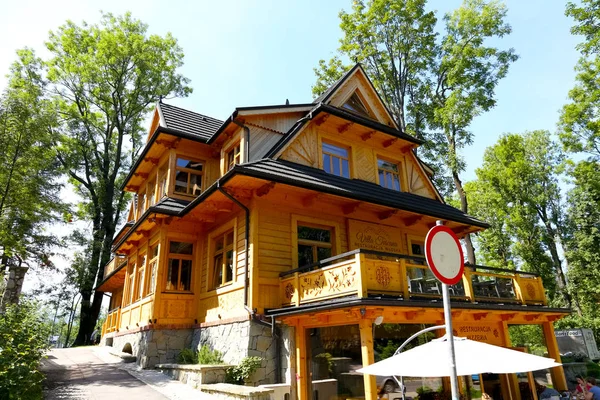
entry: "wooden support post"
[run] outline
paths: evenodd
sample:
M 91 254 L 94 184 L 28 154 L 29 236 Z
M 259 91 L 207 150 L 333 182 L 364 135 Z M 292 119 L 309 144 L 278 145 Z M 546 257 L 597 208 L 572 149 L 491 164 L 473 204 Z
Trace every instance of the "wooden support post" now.
M 557 363 L 561 363 L 560 353 L 556 339 L 552 322 L 543 322 L 542 325 L 544 335 L 549 357 L 554 358 Z M 550 368 L 553 387 L 560 392 L 566 391 L 568 390 L 564 371 L 562 366 Z
M 403 295 L 403 299 L 407 300 L 408 299 L 410 298 L 409 285 L 406 263 L 406 259 L 400 259 L 399 265 L 400 269 L 400 275 Z
M 307 378 L 308 371 L 307 364 L 306 334 L 305 329 L 302 325 L 298 324 L 295 329 L 296 355 L 296 370 L 297 392 L 297 400 L 309 400 L 308 389 L 309 382 Z
M 297 271 L 295 274 L 294 272 L 294 277 L 296 297 L 296 306 L 299 306 L 301 302 L 300 295 L 301 291 L 300 290 L 300 285 L 299 274 Z
M 470 268 L 466 267 L 464 269 L 464 273 L 462 278 L 466 296 L 471 302 L 475 302 L 475 298 L 473 290 L 471 274 L 471 272 Z
M 520 390 L 519 386 L 519 382 L 516 373 L 506 374 L 507 382 L 510 394 L 510 398 L 514 400 L 521 400 Z M 505 321 L 501 321 L 500 324 L 502 328 L 502 333 L 504 345 L 505 347 L 509 348 L 512 346 L 508 329 L 508 323 Z M 534 396 L 533 400 L 537 400 L 537 393 L 534 386 L 532 392 Z
M 374 350 L 373 335 L 372 322 L 367 319 L 361 319 L 359 323 L 362 359 L 363 367 L 374 363 Z M 377 388 L 375 376 L 365 374 L 363 378 L 364 382 L 365 400 L 377 400 Z
M 363 298 L 367 297 L 368 293 L 368 272 L 364 254 L 358 253 L 355 256 L 356 268 L 359 273 L 359 288 L 357 294 L 358 298 Z

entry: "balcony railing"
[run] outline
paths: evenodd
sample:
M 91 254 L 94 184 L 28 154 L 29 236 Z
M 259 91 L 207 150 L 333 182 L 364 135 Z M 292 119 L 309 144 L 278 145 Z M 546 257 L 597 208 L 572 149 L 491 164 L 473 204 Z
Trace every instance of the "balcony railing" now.
M 121 309 L 122 308 L 118 307 L 109 311 L 106 319 L 103 325 L 102 330 L 102 335 L 113 332 L 117 330 L 120 322 Z
M 103 279 L 107 279 L 105 278 L 110 275 L 113 271 L 127 261 L 125 256 L 117 255 L 115 255 L 106 265 L 104 269 L 104 274 Z
M 433 275 L 422 257 L 418 257 L 358 249 L 306 266 L 280 274 L 280 289 L 283 306 L 298 305 L 346 296 L 402 298 L 408 300 L 413 299 L 442 298 L 441 285 Z M 544 290 L 540 277 L 534 273 L 481 266 L 466 266 L 464 275 L 461 281 L 455 285 L 449 287 L 450 296 L 454 301 L 529 304 L 546 305 Z

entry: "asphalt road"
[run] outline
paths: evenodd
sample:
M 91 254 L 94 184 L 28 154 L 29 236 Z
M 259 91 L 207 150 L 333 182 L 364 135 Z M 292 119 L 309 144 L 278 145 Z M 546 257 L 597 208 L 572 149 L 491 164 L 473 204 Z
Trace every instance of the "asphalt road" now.
M 91 347 L 83 347 L 81 348 L 55 349 L 50 352 L 47 359 L 42 362 L 42 370 L 46 375 L 46 380 L 44 384 L 44 398 L 48 400 L 68 399 L 83 400 L 109 399 L 116 400 L 120 399 L 135 400 L 162 400 L 169 399 L 131 375 L 126 371 L 119 369 L 117 364 L 107 363 L 98 358 Z

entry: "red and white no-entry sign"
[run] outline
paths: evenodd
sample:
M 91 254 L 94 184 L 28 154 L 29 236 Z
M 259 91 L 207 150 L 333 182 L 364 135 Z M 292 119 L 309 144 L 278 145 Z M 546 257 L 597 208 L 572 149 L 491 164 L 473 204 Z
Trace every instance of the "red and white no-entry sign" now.
M 428 232 L 425 241 L 425 254 L 428 265 L 435 276 L 441 282 L 449 285 L 453 285 L 459 282 L 464 272 L 464 262 L 462 248 L 457 237 L 451 229 L 442 225 L 437 225 Z

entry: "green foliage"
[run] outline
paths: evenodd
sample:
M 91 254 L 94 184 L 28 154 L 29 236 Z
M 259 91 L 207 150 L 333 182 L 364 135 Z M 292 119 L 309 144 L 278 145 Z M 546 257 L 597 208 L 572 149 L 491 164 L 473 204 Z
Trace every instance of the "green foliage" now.
M 50 33 L 46 46 L 50 57 L 39 61 L 30 50 L 23 51 L 20 61 L 21 68 L 28 69 L 40 64 L 36 80 L 46 88 L 45 99 L 60 118 L 52 129 L 52 138 L 56 143 L 56 155 L 75 190 L 83 200 L 78 206 L 78 217 L 91 221 L 91 232 L 86 235 L 89 242 L 87 272 L 80 275 L 82 300 L 80 328 L 76 342 L 82 345 L 94 329 L 103 294 L 99 293 L 90 301 L 95 280 L 102 277 L 103 269 L 110 257 L 113 237 L 128 198 L 124 192 L 118 190 L 144 143 L 145 133 L 144 122 L 153 104 L 161 98 L 173 96 L 186 96 L 190 93 L 189 80 L 176 71 L 183 65 L 183 51 L 171 35 L 148 35 L 148 26 L 128 14 L 120 16 L 105 13 L 98 24 L 89 25 L 85 23 L 78 25 L 70 21 Z
M 437 183 L 443 193 L 448 193 L 453 182 L 461 195 L 460 182 L 450 175 L 463 171 L 465 163 L 459 153 L 460 148 L 471 143 L 473 136 L 467 129 L 473 118 L 495 106 L 494 92 L 499 80 L 506 76 L 509 65 L 517 59 L 513 50 L 500 50 L 486 45 L 488 39 L 503 37 L 512 31 L 505 21 L 506 7 L 497 1 L 465 0 L 459 8 L 444 16 L 441 35 L 436 32 L 437 18 L 435 12 L 426 10 L 426 0 L 369 0 L 353 2 L 352 12 L 340 12 L 340 26 L 344 34 L 338 51 L 343 58 L 363 65 L 399 126 L 404 131 L 428 142 L 423 146 L 421 155 L 436 171 Z M 316 70 L 317 80 L 312 93 L 318 95 L 350 68 L 337 56 L 328 62 L 321 60 Z
M 392 340 L 388 340 L 385 346 L 376 343 L 376 352 L 375 356 L 377 362 L 388 358 L 394 355 L 395 351 L 398 349 L 399 345 L 398 343 Z
M 177 362 L 181 364 L 197 364 L 198 362 L 198 357 L 197 353 L 193 350 L 188 348 L 183 348 L 179 353 L 177 357 Z
M 480 235 L 480 252 L 487 263 L 494 265 L 515 266 L 523 270 L 539 273 L 550 298 L 555 300 L 555 305 L 572 306 L 572 296 L 567 287 L 563 269 L 567 269 L 563 260 L 559 257 L 562 237 L 565 233 L 565 218 L 558 178 L 564 156 L 557 144 L 553 142 L 548 131 L 535 131 L 522 134 L 506 134 L 493 146 L 485 150 L 483 165 L 476 171 L 478 180 L 468 185 L 472 212 L 476 216 L 491 223 L 491 228 Z M 574 300 L 573 306 L 577 311 L 578 303 Z
M 526 347 L 531 354 L 543 356 L 547 353 L 547 349 L 541 325 L 510 325 L 508 328 L 511 344 L 516 347 Z
M 49 101 L 44 98 L 44 86 L 41 80 L 41 62 L 24 49 L 18 52 L 19 62 L 13 64 L 8 79 L 8 86 L 0 96 L 0 153 L 2 157 L 0 164 L 0 256 L 3 268 L 9 263 L 16 264 L 33 262 L 44 267 L 52 266 L 49 259 L 51 246 L 59 245 L 56 238 L 44 232 L 44 224 L 58 221 L 64 209 L 58 196 L 61 186 L 58 181 L 59 171 L 53 144 L 52 127 L 56 125 L 56 115 Z
M 177 359 L 178 363 L 185 364 L 190 364 L 213 365 L 223 364 L 224 362 L 222 357 L 222 353 L 216 350 L 212 350 L 208 345 L 202 345 L 198 351 L 186 348 L 181 350 L 178 355 Z
M 251 356 L 253 357 L 246 357 L 241 361 L 239 365 L 229 368 L 226 372 L 226 383 L 229 383 L 241 385 L 245 384 L 252 375 L 262 364 L 263 358 L 259 357 Z
M 43 376 L 38 370 L 39 363 L 47 349 L 47 343 L 49 331 L 46 324 L 44 324 L 38 310 L 38 304 L 23 301 L 18 305 L 9 305 L 4 314 L 0 314 L 0 399 L 41 399 L 41 384 Z
M 222 353 L 216 350 L 211 350 L 209 346 L 203 345 L 198 352 L 197 359 L 199 364 L 223 364 Z
M 593 377 L 597 379 L 600 378 L 600 366 L 596 363 L 588 360 L 586 363 L 587 373 L 587 375 Z

